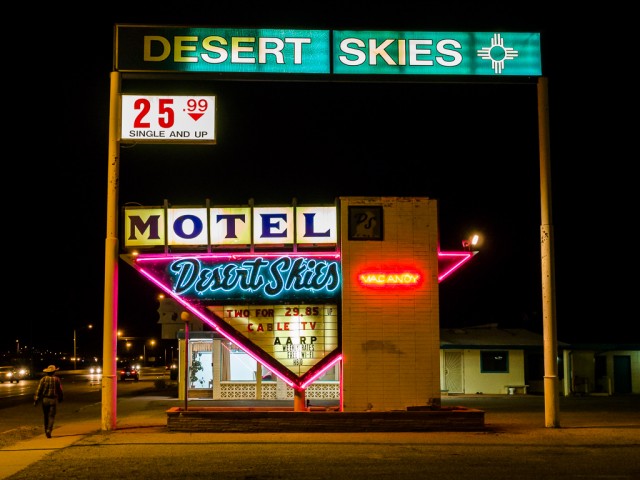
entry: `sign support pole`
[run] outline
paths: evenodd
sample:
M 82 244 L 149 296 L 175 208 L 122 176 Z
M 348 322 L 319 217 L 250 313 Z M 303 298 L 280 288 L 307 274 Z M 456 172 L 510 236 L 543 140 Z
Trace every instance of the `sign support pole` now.
M 120 110 L 121 76 L 120 72 L 111 72 L 109 135 L 108 156 L 108 171 L 105 260 L 104 306 L 103 329 L 103 364 L 102 387 L 102 430 L 116 430 L 117 393 L 116 362 L 117 349 L 118 263 L 118 193 L 120 144 L 118 138 L 118 126 L 120 122 Z
M 300 390 L 296 388 L 294 391 L 294 411 L 299 412 L 307 410 L 306 405 L 306 394 L 305 390 Z
M 539 137 L 541 210 L 541 225 L 540 229 L 541 239 L 542 300 L 543 316 L 544 383 L 545 411 L 545 427 L 559 427 L 559 402 L 558 355 L 556 331 L 555 271 L 553 244 L 553 233 L 551 209 L 551 186 L 548 93 L 548 81 L 546 77 L 539 77 L 537 81 Z
M 181 313 L 181 318 L 184 322 L 185 327 L 184 331 L 185 335 L 183 356 L 184 362 L 184 383 L 183 387 L 184 395 L 184 412 L 188 411 L 188 403 L 189 381 L 189 324 L 191 316 L 190 316 L 189 312 L 185 311 Z

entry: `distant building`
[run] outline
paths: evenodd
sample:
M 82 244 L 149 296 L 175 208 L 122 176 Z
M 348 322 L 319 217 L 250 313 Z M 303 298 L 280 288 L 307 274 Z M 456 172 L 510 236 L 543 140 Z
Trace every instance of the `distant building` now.
M 441 329 L 441 383 L 443 394 L 489 394 L 544 393 L 544 365 L 543 336 L 523 329 L 501 329 L 495 323 L 476 327 Z M 577 345 L 558 341 L 558 361 L 559 391 L 566 395 L 602 394 L 606 395 L 640 393 L 640 344 L 632 345 Z

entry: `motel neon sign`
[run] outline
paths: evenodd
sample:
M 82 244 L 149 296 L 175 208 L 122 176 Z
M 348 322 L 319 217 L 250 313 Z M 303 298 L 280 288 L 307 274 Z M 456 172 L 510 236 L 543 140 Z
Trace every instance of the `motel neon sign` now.
M 204 207 L 165 206 L 161 207 L 127 206 L 123 208 L 125 261 L 213 330 L 237 345 L 295 388 L 303 388 L 340 359 L 338 328 L 342 285 L 342 261 L 339 247 L 337 207 L 323 205 L 301 206 L 211 206 Z M 384 289 L 419 289 L 429 276 L 410 265 L 392 265 L 364 267 L 356 276 L 362 288 Z M 475 252 L 438 252 L 439 282 L 470 259 Z
M 337 210 L 335 206 L 276 206 L 272 207 L 200 207 L 196 208 L 180 207 L 124 207 L 124 248 L 138 248 L 168 246 L 173 247 L 194 247 L 205 246 L 228 247 L 253 245 L 262 246 L 290 244 L 321 246 L 335 246 L 337 242 Z

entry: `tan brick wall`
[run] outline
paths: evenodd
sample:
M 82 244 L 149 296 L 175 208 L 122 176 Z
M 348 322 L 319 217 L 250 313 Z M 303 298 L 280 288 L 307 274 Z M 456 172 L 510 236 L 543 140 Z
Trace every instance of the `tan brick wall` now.
M 344 411 L 378 411 L 403 410 L 408 407 L 439 404 L 440 394 L 438 264 L 438 238 L 437 201 L 423 197 L 339 197 L 343 281 L 342 311 L 343 393 Z M 383 206 L 383 241 L 349 240 L 348 227 L 349 206 L 368 206 Z M 416 270 L 425 276 L 419 288 L 397 288 L 375 289 L 363 287 L 356 277 L 364 270 L 387 270 L 398 266 Z

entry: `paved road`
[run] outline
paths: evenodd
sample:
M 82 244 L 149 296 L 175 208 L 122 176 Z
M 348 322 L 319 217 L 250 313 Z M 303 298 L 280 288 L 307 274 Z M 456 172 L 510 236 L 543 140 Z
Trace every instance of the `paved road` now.
M 640 471 L 640 397 L 570 397 L 561 399 L 560 428 L 544 428 L 544 399 L 540 395 L 443 397 L 443 405 L 458 405 L 485 410 L 486 432 L 360 433 L 318 434 L 313 432 L 292 434 L 194 433 L 169 432 L 166 427 L 166 408 L 181 405 L 175 398 L 155 394 L 118 399 L 118 411 L 128 412 L 120 416 L 116 431 L 100 432 L 99 405 L 94 406 L 95 412 L 86 412 L 88 420 L 66 421 L 54 430 L 54 438 L 48 440 L 44 435 L 3 448 L 0 455 L 0 477 L 12 480 L 46 478 L 102 479 L 141 478 L 291 479 L 404 479 L 441 478 L 466 480 L 531 479 L 592 479 L 639 480 Z

